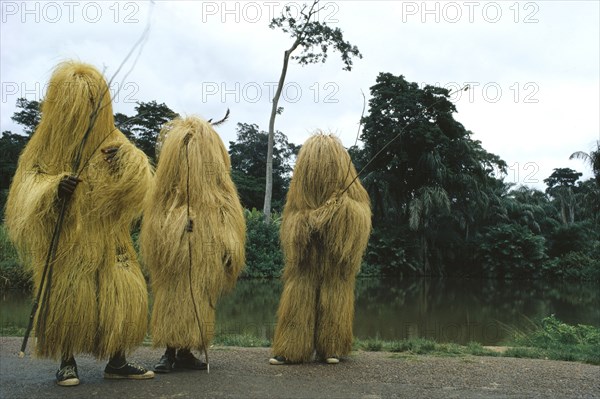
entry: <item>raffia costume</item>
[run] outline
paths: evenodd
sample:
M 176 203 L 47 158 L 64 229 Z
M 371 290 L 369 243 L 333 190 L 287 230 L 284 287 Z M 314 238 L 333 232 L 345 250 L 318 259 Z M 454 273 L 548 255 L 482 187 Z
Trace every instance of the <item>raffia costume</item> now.
M 154 300 L 152 313 L 151 330 L 154 346 L 203 349 L 209 345 L 214 335 L 215 307 L 220 294 L 234 287 L 245 261 L 245 220 L 237 192 L 230 175 L 230 159 L 222 141 L 210 123 L 196 117 L 175 120 L 163 128 L 159 141 L 160 151 L 154 183 L 145 210 L 140 239 L 143 260 L 150 270 Z
M 336 137 L 319 132 L 307 140 L 301 149 L 295 167 L 283 214 L 281 228 L 281 240 L 285 257 L 284 286 L 277 315 L 278 319 L 273 342 L 273 354 L 291 363 L 310 361 L 316 349 L 317 356 L 323 360 L 343 356 L 350 352 L 353 338 L 352 327 L 354 312 L 354 293 L 355 277 L 359 270 L 362 257 L 367 245 L 371 227 L 371 213 L 368 195 L 358 179 L 354 180 L 357 174 L 348 153 Z
M 90 65 L 77 62 L 66 62 L 58 65 L 51 78 L 43 104 L 40 124 L 22 153 L 9 193 L 5 216 L 9 234 L 25 264 L 33 270 L 35 293 L 40 284 L 46 256 L 59 213 L 58 186 L 62 178 L 80 172 L 72 169 L 75 156 L 90 122 L 90 115 L 97 109 L 97 118 L 81 153 L 81 180 L 68 203 L 55 261 L 52 266 L 51 288 L 46 307 L 41 307 L 35 320 L 36 356 L 57 359 L 79 353 L 89 353 L 100 359 L 131 351 L 143 340 L 147 327 L 147 289 L 130 237 L 130 228 L 134 219 L 140 215 L 144 196 L 150 186 L 151 172 L 147 157 L 132 145 L 114 125 L 110 95 L 102 74 Z M 118 147 L 109 163 L 101 148 Z M 45 314 L 45 323 L 39 322 Z

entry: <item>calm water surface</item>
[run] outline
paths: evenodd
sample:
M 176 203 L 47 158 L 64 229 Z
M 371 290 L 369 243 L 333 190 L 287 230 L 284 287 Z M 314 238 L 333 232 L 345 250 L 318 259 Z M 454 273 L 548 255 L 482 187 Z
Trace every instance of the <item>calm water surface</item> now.
M 587 324 L 600 327 L 600 291 L 597 284 L 572 282 L 502 281 L 489 280 L 445 279 L 437 280 L 412 278 L 400 280 L 361 279 L 357 281 L 354 333 L 357 338 L 378 338 L 389 340 L 418 337 L 432 338 L 439 342 L 452 342 L 462 344 L 474 341 L 487 345 L 498 345 L 516 329 L 523 330 L 542 318 L 552 314 L 569 324 Z M 275 324 L 275 316 L 282 287 L 279 280 L 241 280 L 233 292 L 220 300 L 217 310 L 217 333 L 241 334 L 247 333 L 266 338 L 272 338 Z M 5 291 L 0 293 L 0 328 L 15 326 L 26 327 L 31 305 L 30 293 L 20 291 Z

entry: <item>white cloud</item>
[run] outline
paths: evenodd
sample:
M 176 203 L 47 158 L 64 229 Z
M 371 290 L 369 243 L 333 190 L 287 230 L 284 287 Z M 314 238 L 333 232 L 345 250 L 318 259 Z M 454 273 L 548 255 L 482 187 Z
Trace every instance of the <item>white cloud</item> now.
M 600 10 L 599 2 L 575 1 L 498 2 L 322 1 L 325 7 L 318 17 L 343 30 L 345 39 L 358 46 L 365 58 L 355 61 L 352 72 L 344 72 L 338 54 L 331 51 L 327 63 L 302 67 L 292 62 L 288 71 L 288 101 L 283 101 L 284 113 L 277 118 L 276 127 L 299 145 L 317 128 L 334 131 L 346 145 L 353 145 L 362 106 L 361 88 L 367 95 L 379 71 L 403 75 L 410 81 L 455 86 L 475 81 L 471 90 L 457 101 L 457 118 L 491 152 L 498 154 L 510 165 L 536 163 L 540 182 L 556 167 L 568 166 L 591 175 L 589 168 L 579 161 L 567 161 L 571 151 L 588 150 L 599 137 L 600 68 L 599 64 Z M 281 31 L 268 29 L 268 21 L 288 3 L 297 11 L 296 3 L 256 1 L 207 2 L 157 1 L 152 8 L 151 32 L 140 59 L 126 81 L 115 79 L 122 89 L 114 110 L 131 114 L 136 101 L 162 101 L 177 112 L 219 119 L 228 107 L 232 109 L 231 121 L 219 129 L 225 142 L 235 139 L 236 122 L 255 123 L 266 131 L 270 112 L 271 84 L 278 80 L 284 50 L 291 45 L 291 39 Z M 150 2 L 37 2 L 3 1 L 0 32 L 1 130 L 21 130 L 10 120 L 18 96 L 38 100 L 55 63 L 73 57 L 105 69 L 109 77 L 148 24 Z

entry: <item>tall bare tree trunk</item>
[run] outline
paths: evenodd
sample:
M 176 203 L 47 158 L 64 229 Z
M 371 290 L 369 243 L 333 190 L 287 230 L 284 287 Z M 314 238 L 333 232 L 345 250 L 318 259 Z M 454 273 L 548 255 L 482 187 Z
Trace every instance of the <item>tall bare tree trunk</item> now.
M 284 51 L 284 56 L 283 65 L 277 89 L 272 102 L 272 107 L 269 124 L 267 157 L 266 164 L 266 181 L 265 196 L 263 210 L 266 222 L 271 221 L 271 206 L 273 183 L 273 154 L 275 123 L 275 119 L 277 114 L 278 104 L 284 85 L 291 53 L 297 48 L 301 41 L 297 39 L 289 50 Z
M 320 10 L 315 10 L 315 6 L 318 4 L 319 0 L 314 0 L 309 10 L 308 14 L 304 14 L 304 7 L 301 12 L 305 19 L 304 24 L 298 33 L 292 46 L 284 52 L 284 58 L 283 65 L 276 92 L 273 99 L 270 119 L 269 123 L 268 144 L 266 167 L 266 179 L 265 196 L 263 210 L 266 222 L 270 222 L 271 218 L 271 208 L 273 184 L 273 152 L 275 127 L 274 126 L 278 108 L 278 104 L 284 85 L 288 67 L 290 56 L 303 41 L 305 32 L 313 15 Z

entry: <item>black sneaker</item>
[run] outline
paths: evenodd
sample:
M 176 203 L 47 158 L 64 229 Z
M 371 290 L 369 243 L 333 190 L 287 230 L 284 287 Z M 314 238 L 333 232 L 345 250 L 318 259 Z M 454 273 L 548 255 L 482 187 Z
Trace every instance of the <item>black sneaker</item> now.
M 272 365 L 283 365 L 287 363 L 287 359 L 283 356 L 275 356 L 271 358 L 270 357 L 269 363 Z
M 74 386 L 79 385 L 80 381 L 78 377 L 77 367 L 74 359 L 73 362 L 64 365 L 57 371 L 56 376 L 57 384 L 60 386 Z
M 154 378 L 154 372 L 146 369 L 144 367 L 127 362 L 123 366 L 119 367 L 112 366 L 109 362 L 104 371 L 104 378 L 109 379 L 149 379 Z
M 174 368 L 175 359 L 165 354 L 164 354 L 156 365 L 154 365 L 154 371 L 158 373 L 167 373 L 171 372 Z
M 207 370 L 207 364 L 196 358 L 191 352 L 187 351 L 179 351 L 176 356 L 174 364 L 174 368 L 180 369 L 203 370 Z

